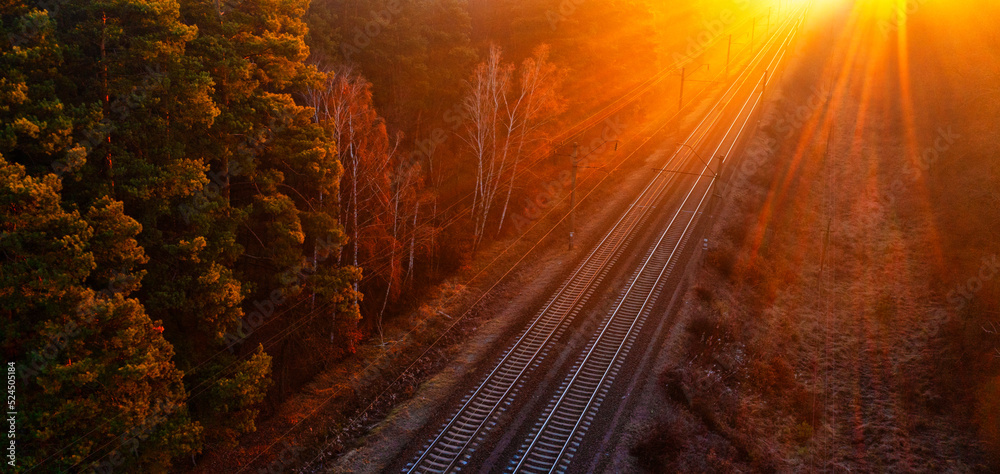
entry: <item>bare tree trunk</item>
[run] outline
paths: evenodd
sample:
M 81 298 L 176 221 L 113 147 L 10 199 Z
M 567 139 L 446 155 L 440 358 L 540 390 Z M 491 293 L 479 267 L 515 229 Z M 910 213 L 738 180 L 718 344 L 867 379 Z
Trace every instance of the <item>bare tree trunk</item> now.
M 508 115 L 511 133 L 517 130 L 516 149 L 513 167 L 503 208 L 497 230 L 497 236 L 501 233 L 504 225 L 515 180 L 518 164 L 523 153 L 529 134 L 536 130 L 545 121 L 538 115 L 542 100 L 538 94 L 543 93 L 540 89 L 551 85 L 546 83 L 551 70 L 547 61 L 547 52 L 537 51 L 535 56 L 524 63 L 520 77 L 520 83 L 521 93 L 515 105 Z M 524 107 L 520 107 L 523 101 L 525 103 Z
M 110 99 L 108 70 L 106 53 L 107 29 L 106 25 L 107 21 L 106 12 L 102 11 L 102 27 L 100 47 L 101 57 L 101 63 L 104 104 L 104 120 L 109 120 L 110 112 Z M 106 141 L 107 147 L 105 159 L 106 173 L 110 181 L 111 189 L 113 195 L 115 186 L 113 171 L 113 162 L 111 152 L 111 144 L 112 140 L 110 131 L 108 131 Z
M 431 222 L 433 223 L 433 227 L 430 238 L 431 238 L 431 256 L 432 270 L 436 276 L 440 268 L 438 254 L 436 244 L 436 240 L 439 222 L 438 221 L 438 197 L 435 192 L 433 204 Z
M 417 199 L 415 206 L 414 217 L 413 217 L 409 257 L 406 279 L 412 281 L 414 270 L 413 271 L 415 256 L 415 246 L 417 230 L 417 223 L 420 206 L 420 201 Z
M 498 137 L 501 132 L 499 127 L 501 103 L 506 101 L 506 94 L 509 87 L 510 68 L 502 63 L 500 48 L 493 46 L 487 59 L 477 67 L 470 92 L 465 101 L 465 108 L 471 118 L 467 126 L 465 140 L 472 150 L 477 163 L 477 173 L 473 205 L 471 211 L 473 219 L 473 252 L 477 249 L 482 240 L 492 206 L 495 200 L 506 165 L 509 138 Z
M 351 206 L 352 208 L 353 258 L 352 262 L 354 267 L 358 267 L 359 243 L 358 208 L 358 191 L 357 187 L 358 179 L 358 160 L 354 150 L 354 145 L 352 141 L 348 147 L 352 165 L 352 178 L 351 182 L 352 186 L 351 197 L 352 202 Z M 349 121 L 350 135 L 353 139 L 353 118 L 349 116 Z M 358 291 L 358 282 L 354 280 L 353 285 L 355 291 Z

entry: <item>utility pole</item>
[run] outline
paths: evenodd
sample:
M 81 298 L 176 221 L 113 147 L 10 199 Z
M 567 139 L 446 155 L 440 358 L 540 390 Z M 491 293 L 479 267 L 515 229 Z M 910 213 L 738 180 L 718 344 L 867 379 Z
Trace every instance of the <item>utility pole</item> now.
M 730 65 L 731 50 L 732 42 L 732 34 L 729 35 L 727 51 L 726 70 L 726 76 L 725 76 L 728 80 Z
M 573 250 L 574 246 L 575 220 L 575 206 L 576 198 L 575 200 L 578 163 L 578 143 L 574 141 L 574 151 L 572 157 L 572 178 L 571 191 L 570 214 L 569 250 Z
M 682 66 L 681 77 L 680 87 L 679 106 L 679 110 L 682 109 L 683 105 L 683 97 L 684 87 L 686 68 Z
M 825 161 L 829 159 L 830 142 L 831 142 L 832 137 L 834 129 L 834 126 L 832 122 L 831 125 L 827 138 L 824 159 Z
M 684 87 L 686 80 L 686 67 L 682 67 L 681 74 L 680 90 L 679 103 L 679 110 L 683 108 L 683 103 Z M 710 71 L 710 63 L 705 63 L 700 65 L 692 71 L 692 74 L 696 73 L 703 67 Z M 696 81 L 694 82 L 713 82 L 711 81 Z

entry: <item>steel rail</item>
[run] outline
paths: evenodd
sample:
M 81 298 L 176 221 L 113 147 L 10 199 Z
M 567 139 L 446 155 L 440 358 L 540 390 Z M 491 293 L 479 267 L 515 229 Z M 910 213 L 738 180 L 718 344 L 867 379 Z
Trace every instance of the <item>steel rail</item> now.
M 696 179 L 664 230 L 602 326 L 601 331 L 589 345 L 582 358 L 575 366 L 567 381 L 563 383 L 557 397 L 546 410 L 547 416 L 534 433 L 513 470 L 545 472 L 558 469 L 572 441 L 579 436 L 585 419 L 601 400 L 596 400 L 599 394 L 607 391 L 607 384 L 616 372 L 637 334 L 636 328 L 641 326 L 659 291 L 661 281 L 670 274 L 676 262 L 675 256 L 685 241 L 692 226 L 718 178 L 714 175 L 692 211 L 684 210 L 694 191 L 703 185 L 704 178 Z M 756 93 L 763 80 L 759 80 L 715 149 L 713 155 L 719 151 L 729 139 L 734 127 L 742 120 L 742 125 L 731 142 L 726 156 L 732 152 L 761 101 L 764 92 Z M 795 33 L 794 28 L 790 28 L 785 40 L 771 58 L 769 69 L 783 59 L 785 49 Z M 683 229 L 678 232 L 674 224 L 683 212 L 692 212 Z M 755 95 L 756 100 L 744 119 L 744 113 Z M 670 252 L 659 252 L 665 242 Z M 570 413 L 559 413 L 565 405 Z M 629 301 L 634 296 L 642 302 Z M 594 360 L 597 367 L 587 367 Z M 646 272 L 650 269 L 655 273 L 655 277 Z M 702 173 L 710 168 L 706 163 Z M 553 432 L 546 438 L 546 430 Z M 632 292 L 637 289 L 643 290 L 637 294 Z
M 656 202 L 674 178 L 670 175 L 663 179 L 663 172 L 659 172 L 630 206 L 612 229 L 587 257 L 505 354 L 503 358 L 480 385 L 465 400 L 463 405 L 422 453 L 420 457 L 409 466 L 408 472 L 418 471 L 424 461 L 431 461 L 427 467 L 448 470 L 461 460 L 465 451 L 515 388 L 522 377 L 544 351 L 551 339 L 559 334 L 564 322 L 576 314 L 593 289 L 617 258 L 619 251 L 632 237 L 632 231 L 648 213 L 646 203 Z M 486 393 L 495 377 L 501 377 L 503 391 L 498 395 L 490 391 L 486 411 L 477 406 L 472 412 L 474 420 L 470 423 L 460 420 L 482 394 Z M 689 136 L 688 141 L 701 131 L 700 142 L 713 127 L 703 128 L 704 123 L 721 104 L 720 99 Z M 437 457 L 432 451 L 441 444 L 451 448 L 446 465 L 435 461 Z M 513 359 L 519 347 L 529 347 L 529 355 L 516 358 L 515 373 L 504 365 Z M 455 427 L 459 428 L 462 439 L 449 438 L 447 433 Z M 569 302 L 557 303 L 567 290 L 574 290 Z M 559 309 L 558 318 L 545 318 L 553 307 Z M 602 257 L 596 267 L 588 269 L 587 265 L 593 265 L 595 256 Z M 672 163 L 680 153 L 672 154 L 667 164 Z M 660 127 L 655 133 L 645 140 L 644 145 L 664 127 Z M 542 327 L 542 334 L 534 334 L 535 329 Z

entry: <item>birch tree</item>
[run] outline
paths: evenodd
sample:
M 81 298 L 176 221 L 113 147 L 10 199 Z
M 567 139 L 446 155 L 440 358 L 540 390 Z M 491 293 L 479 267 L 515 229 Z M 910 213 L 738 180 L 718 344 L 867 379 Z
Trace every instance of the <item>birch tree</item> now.
M 551 118 L 562 112 L 563 106 L 557 91 L 561 84 L 564 73 L 548 60 L 549 50 L 548 46 L 544 45 L 536 49 L 533 56 L 523 62 L 519 76 L 519 93 L 507 111 L 507 135 L 515 137 L 512 141 L 514 162 L 509 173 L 510 176 L 498 227 L 498 234 L 502 231 L 515 182 L 518 165 L 525 151 L 531 150 L 534 145 L 541 146 L 544 140 L 541 132 L 544 126 L 550 122 Z
M 501 114 L 505 112 L 509 84 L 512 74 L 512 67 L 502 63 L 500 47 L 492 46 L 486 60 L 478 65 L 474 72 L 468 93 L 463 103 L 468 119 L 465 127 L 463 139 L 471 150 L 476 167 L 476 178 L 471 213 L 474 225 L 473 232 L 474 237 L 473 250 L 477 248 L 481 241 L 489 214 L 502 181 L 502 174 L 506 165 L 507 137 L 502 136 Z
M 471 152 L 476 168 L 476 175 L 471 212 L 474 238 L 473 249 L 477 248 L 483 239 L 491 213 L 502 195 L 504 200 L 497 231 L 502 229 L 517 175 L 517 169 L 524 155 L 532 149 L 543 125 L 559 111 L 560 105 L 556 91 L 561 75 L 558 69 L 548 61 L 548 50 L 545 46 L 536 50 L 535 55 L 525 61 L 516 76 L 513 65 L 503 63 L 500 47 L 492 46 L 486 60 L 478 65 L 473 73 L 463 105 L 467 118 L 461 137 Z
M 362 268 L 365 276 L 360 288 L 364 294 L 382 296 L 368 299 L 366 306 L 367 312 L 377 314 L 375 321 L 376 329 L 380 331 L 382 318 L 389 304 L 397 300 L 402 291 L 404 247 L 409 244 L 409 260 L 405 272 L 411 271 L 418 250 L 424 247 L 418 216 L 422 185 L 422 174 L 419 164 L 399 160 L 399 136 L 390 141 L 384 122 L 372 105 L 370 82 L 349 68 L 340 68 L 328 74 L 326 82 L 320 87 L 307 91 L 307 100 L 315 109 L 315 119 L 326 126 L 337 141 L 344 173 L 340 188 L 341 216 L 350 239 L 347 255 L 351 265 Z

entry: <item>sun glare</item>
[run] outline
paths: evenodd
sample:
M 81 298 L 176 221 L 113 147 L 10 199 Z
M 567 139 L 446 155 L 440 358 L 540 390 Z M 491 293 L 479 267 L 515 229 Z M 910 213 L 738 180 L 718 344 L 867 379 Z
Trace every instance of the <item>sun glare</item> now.
M 999 0 L 0 0 L 0 338 L 7 374 L 5 463 L 16 472 L 482 472 L 738 472 L 909 471 L 1000 472 L 1000 69 Z

